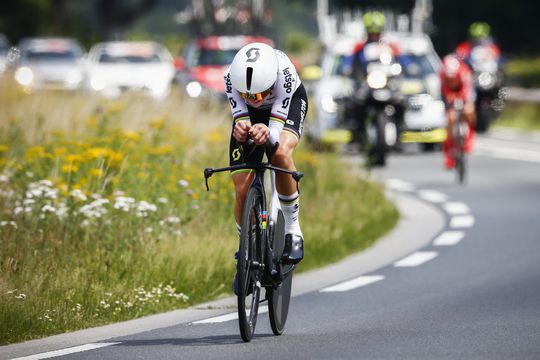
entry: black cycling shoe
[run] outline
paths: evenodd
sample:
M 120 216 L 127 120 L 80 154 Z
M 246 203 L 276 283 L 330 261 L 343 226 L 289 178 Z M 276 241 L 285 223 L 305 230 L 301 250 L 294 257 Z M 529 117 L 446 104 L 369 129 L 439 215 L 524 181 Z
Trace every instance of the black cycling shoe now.
M 302 260 L 304 256 L 303 239 L 301 236 L 294 234 L 286 234 L 285 238 L 285 242 L 284 251 L 282 257 L 282 264 L 297 264 Z

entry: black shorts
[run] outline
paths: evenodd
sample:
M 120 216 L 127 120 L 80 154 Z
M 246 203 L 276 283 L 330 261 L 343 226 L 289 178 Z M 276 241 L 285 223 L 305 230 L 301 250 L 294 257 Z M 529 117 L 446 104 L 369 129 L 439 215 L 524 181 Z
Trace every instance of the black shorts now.
M 288 115 L 282 131 L 286 131 L 290 132 L 300 140 L 304 125 L 304 120 L 308 110 L 308 105 L 307 94 L 302 83 L 294 93 L 292 97 Z M 244 154 L 239 150 L 239 146 L 231 131 L 230 148 L 229 154 L 230 156 L 230 165 L 234 165 L 246 162 L 260 162 L 264 154 L 264 147 L 256 147 L 255 149 L 248 147 L 244 147 Z M 268 126 L 271 109 L 258 109 L 248 106 L 250 120 L 252 124 L 262 123 Z

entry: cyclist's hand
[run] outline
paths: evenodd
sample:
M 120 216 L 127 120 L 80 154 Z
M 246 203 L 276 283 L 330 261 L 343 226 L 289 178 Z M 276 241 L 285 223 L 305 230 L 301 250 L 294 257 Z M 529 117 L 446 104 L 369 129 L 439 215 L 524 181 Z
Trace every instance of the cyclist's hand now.
M 252 126 L 249 132 L 249 133 L 251 137 L 254 141 L 256 145 L 262 145 L 266 143 L 268 141 L 270 132 L 269 128 L 265 125 L 260 123 Z
M 249 132 L 251 128 L 251 122 L 249 121 L 240 121 L 234 126 L 233 131 L 233 137 L 240 143 L 245 143 L 247 140 Z

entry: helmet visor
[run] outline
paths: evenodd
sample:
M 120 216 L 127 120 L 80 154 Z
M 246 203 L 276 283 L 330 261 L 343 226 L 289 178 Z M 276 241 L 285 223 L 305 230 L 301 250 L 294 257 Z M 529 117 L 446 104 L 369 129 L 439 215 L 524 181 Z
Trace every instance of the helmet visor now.
M 271 92 L 273 90 L 274 86 L 272 86 L 272 87 L 262 92 L 258 93 L 248 93 L 240 92 L 241 97 L 246 100 L 255 100 L 260 101 L 267 97 Z

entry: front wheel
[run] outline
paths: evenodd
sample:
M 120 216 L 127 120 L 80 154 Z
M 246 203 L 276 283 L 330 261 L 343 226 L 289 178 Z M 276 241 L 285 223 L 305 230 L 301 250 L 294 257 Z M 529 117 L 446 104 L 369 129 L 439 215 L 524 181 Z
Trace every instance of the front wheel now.
M 369 141 L 368 158 L 368 162 L 370 166 L 385 166 L 388 148 L 387 141 L 388 120 L 384 113 L 378 112 L 368 123 L 368 137 Z
M 248 192 L 244 207 L 242 221 L 242 229 L 240 237 L 239 257 L 237 266 L 238 286 L 238 310 L 239 324 L 241 336 L 244 342 L 249 342 L 253 336 L 256 324 L 259 304 L 263 263 L 262 250 L 263 237 L 261 220 L 263 198 L 259 189 L 252 187 Z

